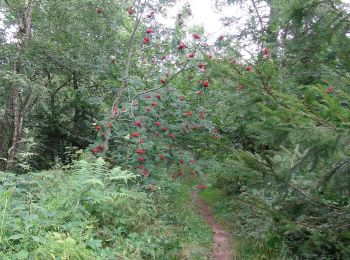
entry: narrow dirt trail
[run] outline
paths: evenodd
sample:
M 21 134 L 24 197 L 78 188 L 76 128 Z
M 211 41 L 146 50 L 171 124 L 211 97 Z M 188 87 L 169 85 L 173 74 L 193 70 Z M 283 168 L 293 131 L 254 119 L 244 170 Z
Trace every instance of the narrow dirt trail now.
M 193 191 L 191 195 L 191 199 L 192 201 L 198 209 L 208 225 L 212 228 L 214 234 L 213 241 L 214 245 L 213 246 L 213 251 L 212 260 L 236 260 L 235 254 L 232 249 L 232 244 L 229 232 L 225 231 L 221 226 L 221 225 L 215 222 L 214 217 L 206 202 L 201 198 L 199 196 L 197 192 Z

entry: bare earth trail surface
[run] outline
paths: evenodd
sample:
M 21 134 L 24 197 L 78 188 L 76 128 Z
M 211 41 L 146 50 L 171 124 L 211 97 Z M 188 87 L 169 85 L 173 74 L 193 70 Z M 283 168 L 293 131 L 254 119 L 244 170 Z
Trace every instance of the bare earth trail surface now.
M 196 206 L 208 225 L 212 228 L 214 234 L 213 241 L 214 245 L 213 246 L 213 251 L 212 260 L 237 260 L 232 249 L 232 243 L 229 232 L 225 231 L 221 226 L 221 225 L 216 222 L 212 213 L 207 203 L 201 198 L 199 196 L 194 190 L 191 195 L 191 199 L 194 205 Z

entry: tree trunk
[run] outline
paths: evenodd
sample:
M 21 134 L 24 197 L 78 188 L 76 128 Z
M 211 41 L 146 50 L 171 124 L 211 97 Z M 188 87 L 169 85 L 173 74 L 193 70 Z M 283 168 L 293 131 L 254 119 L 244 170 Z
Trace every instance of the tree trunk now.
M 11 147 L 8 152 L 8 155 L 6 167 L 7 170 L 11 170 L 15 165 L 15 158 L 17 153 L 18 147 L 21 137 L 23 127 L 24 117 L 21 94 L 21 87 L 16 82 L 12 87 L 11 95 L 11 99 L 13 122 L 13 130 Z M 16 59 L 14 63 L 13 69 L 15 74 L 19 75 L 21 72 L 21 55 L 27 43 L 31 37 L 31 4 L 30 0 L 25 0 L 24 3 L 23 15 L 20 22 L 17 36 L 17 48 Z

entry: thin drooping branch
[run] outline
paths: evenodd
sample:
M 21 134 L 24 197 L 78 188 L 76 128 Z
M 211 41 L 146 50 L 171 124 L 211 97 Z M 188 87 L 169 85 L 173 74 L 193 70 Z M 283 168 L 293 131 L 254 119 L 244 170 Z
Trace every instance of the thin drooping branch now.
M 54 90 L 54 94 L 55 94 L 68 84 L 71 80 L 69 79 L 67 80 Z
M 347 168 L 348 169 L 350 165 L 350 160 L 348 157 L 347 159 L 340 162 L 324 176 L 319 182 L 316 187 L 316 189 L 321 189 L 319 188 L 324 187 L 326 186 L 328 181 L 338 172 L 340 172 L 343 168 Z
M 7 5 L 12 11 L 15 11 L 15 8 L 12 6 L 11 5 L 8 0 L 4 0 L 4 1 Z

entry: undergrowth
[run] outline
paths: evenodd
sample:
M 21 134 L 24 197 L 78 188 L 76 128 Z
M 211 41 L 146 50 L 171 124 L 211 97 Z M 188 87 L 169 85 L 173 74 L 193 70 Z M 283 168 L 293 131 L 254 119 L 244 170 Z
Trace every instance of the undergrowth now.
M 239 260 L 266 259 L 290 259 L 285 251 L 279 237 L 273 234 L 273 224 L 272 219 L 270 219 L 259 211 L 259 210 L 239 196 L 227 196 L 223 190 L 216 187 L 210 187 L 199 194 L 211 207 L 217 220 L 225 226 L 229 230 L 233 237 L 233 247 Z
M 102 159 L 92 161 L 87 159 L 77 161 L 72 165 L 64 168 L 60 167 L 54 170 L 29 173 L 25 175 L 17 175 L 10 173 L 1 172 L 0 179 L 0 259 L 127 259 L 176 259 L 181 256 L 183 260 L 192 255 L 191 259 L 205 259 L 210 250 L 211 234 L 204 222 L 193 213 L 189 204 L 189 187 L 183 187 L 175 182 L 159 184 L 156 190 L 149 191 L 145 186 L 144 181 L 132 173 L 117 167 L 110 169 Z

